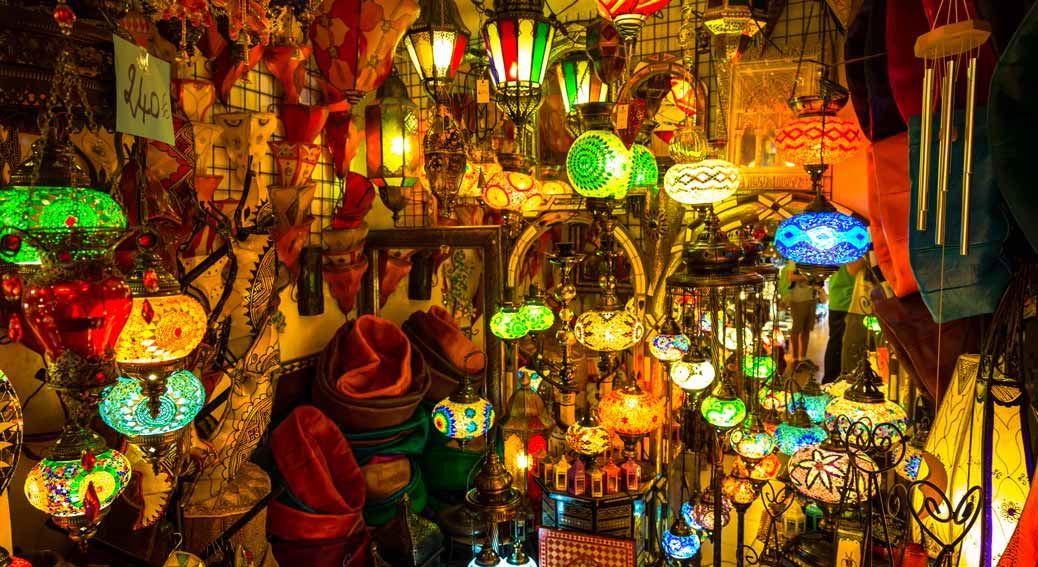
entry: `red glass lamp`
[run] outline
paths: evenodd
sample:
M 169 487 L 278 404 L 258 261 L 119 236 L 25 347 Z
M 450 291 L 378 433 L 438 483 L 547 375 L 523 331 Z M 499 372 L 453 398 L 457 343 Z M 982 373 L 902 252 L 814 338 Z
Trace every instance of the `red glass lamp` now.
M 608 20 L 612 21 L 623 39 L 629 43 L 636 39 L 646 18 L 652 15 L 666 6 L 670 0 L 598 0 L 599 13 Z

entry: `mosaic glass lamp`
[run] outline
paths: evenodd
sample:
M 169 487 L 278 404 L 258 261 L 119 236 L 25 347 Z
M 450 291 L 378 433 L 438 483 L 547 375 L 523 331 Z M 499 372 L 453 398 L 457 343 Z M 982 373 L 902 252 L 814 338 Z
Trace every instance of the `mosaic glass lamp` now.
M 713 491 L 708 489 L 693 501 L 685 502 L 682 506 L 682 514 L 689 525 L 693 528 L 712 532 L 715 528 L 715 509 Z M 730 501 L 722 493 L 720 524 L 722 528 L 728 525 L 732 506 Z
M 490 323 L 491 332 L 497 337 L 503 340 L 515 340 L 523 337 L 530 331 L 529 327 L 519 308 L 509 299 L 507 299 L 499 305 L 497 310 L 492 317 Z M 506 295 L 510 295 L 510 291 L 506 291 Z
M 669 379 L 686 392 L 701 392 L 709 387 L 715 381 L 716 371 L 712 363 L 700 348 L 692 348 L 682 359 L 671 364 L 669 371 Z
M 833 396 L 822 390 L 821 386 L 814 380 L 809 380 L 801 390 L 794 395 L 794 400 L 791 402 L 789 410 L 794 412 L 796 408 L 792 405 L 797 405 L 803 408 L 809 417 L 812 423 L 820 423 L 824 421 L 826 409 Z
M 428 92 L 435 98 L 446 92 L 457 73 L 469 43 L 469 33 L 459 13 L 456 2 L 441 0 L 421 0 L 419 18 L 410 25 L 402 41 L 406 48 L 413 67 Z
M 758 402 L 761 409 L 771 412 L 787 412 L 791 402 L 795 398 L 783 387 L 774 387 L 773 380 L 761 385 L 758 391 Z
M 677 362 L 691 349 L 691 342 L 688 336 L 683 333 L 672 316 L 668 316 L 664 321 L 659 331 L 649 343 L 650 352 L 654 358 L 662 362 Z
M 842 396 L 836 397 L 826 407 L 826 423 L 831 432 L 835 427 L 847 440 L 848 444 L 855 446 L 871 445 L 877 448 L 896 444 L 906 435 L 909 422 L 907 414 L 900 405 L 887 399 L 882 390 L 882 380 L 875 372 L 866 358 L 861 360 L 855 372 L 855 382 Z
M 159 402 L 159 411 L 157 415 L 152 414 L 148 397 L 143 393 L 141 381 L 124 377 L 119 378 L 117 382 L 104 391 L 99 407 L 100 416 L 106 424 L 135 443 L 142 438 L 176 432 L 189 425 L 205 403 L 205 390 L 200 380 L 191 372 L 187 370 L 176 371 L 166 379 L 166 389 Z
M 22 234 L 87 231 L 125 229 L 127 221 L 121 206 L 108 194 L 88 186 L 89 178 L 73 160 L 67 144 L 37 142 L 33 148 L 33 156 L 12 171 L 10 184 L 0 190 L 0 239 L 3 243 L 0 253 L 0 261 L 25 266 L 40 265 L 40 250 L 29 241 L 23 241 Z
M 821 444 L 828 436 L 826 430 L 820 426 L 812 423 L 807 413 L 801 405 L 798 403 L 791 419 L 778 425 L 775 431 L 776 444 L 779 451 L 786 455 L 792 455 L 802 448 Z
M 610 435 L 608 429 L 600 424 L 595 418 L 592 412 L 588 411 L 582 418 L 568 428 L 566 432 L 566 444 L 569 449 L 580 455 L 588 457 L 594 457 L 605 452 L 610 447 Z
M 539 104 L 543 85 L 546 78 L 549 56 L 554 42 L 555 26 L 544 16 L 542 3 L 536 0 L 501 0 L 495 4 L 495 9 L 482 30 L 485 47 L 490 61 L 491 80 L 495 88 L 497 104 L 503 108 L 515 125 L 524 126 Z
M 465 443 L 484 435 L 493 426 L 495 418 L 495 412 L 492 404 L 476 392 L 470 378 L 465 377 L 457 389 L 447 398 L 434 405 L 431 415 L 434 428 L 446 437 Z
M 578 317 L 574 326 L 574 335 L 581 344 L 591 350 L 598 352 L 618 352 L 630 348 L 639 342 L 644 334 L 644 326 L 638 317 L 620 306 L 603 306 L 598 308 L 585 311 Z
M 564 56 L 559 62 L 557 68 L 558 79 L 565 112 L 569 114 L 576 111 L 577 106 L 591 102 L 604 102 L 608 100 L 609 90 L 608 86 L 599 76 L 596 70 L 595 64 L 586 50 L 574 50 Z
M 664 177 L 664 189 L 671 198 L 685 206 L 703 206 L 718 202 L 732 196 L 740 185 L 741 180 L 738 168 L 728 161 L 719 159 L 706 159 L 697 162 L 676 164 L 668 169 Z
M 519 312 L 529 331 L 535 332 L 544 331 L 552 327 L 555 321 L 554 311 L 545 303 L 543 292 L 531 287 L 531 289 L 520 308 Z
M 736 454 L 750 461 L 758 461 L 773 453 L 776 443 L 775 437 L 765 429 L 751 413 L 739 427 L 731 430 L 728 436 L 730 446 Z
M 807 208 L 812 209 L 786 219 L 777 228 L 775 236 L 775 248 L 783 257 L 796 263 L 801 268 L 816 266 L 822 268 L 830 268 L 833 272 L 841 265 L 852 262 L 864 256 L 867 252 L 871 242 L 868 231 L 862 222 L 852 216 L 838 212 L 821 197 Z
M 861 148 L 865 140 L 865 136 L 855 121 L 847 120 L 825 112 L 815 112 L 802 115 L 783 125 L 776 135 L 775 144 L 782 159 L 803 166 L 816 166 L 824 164 L 835 164 L 845 160 Z
M 701 403 L 700 410 L 707 423 L 720 430 L 730 429 L 741 424 L 747 415 L 747 409 L 745 403 L 740 399 L 732 386 L 727 379 L 722 377 L 721 382 L 715 387 L 710 396 L 706 397 Z
M 749 479 L 753 482 L 760 484 L 772 479 L 776 477 L 782 468 L 782 463 L 778 456 L 773 451 L 773 453 L 756 462 L 746 461 L 741 458 L 737 458 L 733 466 L 740 466 L 747 470 Z
M 699 552 L 701 544 L 698 534 L 689 526 L 682 514 L 678 514 L 678 516 L 668 530 L 664 532 L 662 538 L 663 550 L 671 559 L 686 560 L 694 558 Z
M 517 171 L 502 170 L 491 175 L 483 187 L 482 198 L 487 207 L 494 210 L 517 212 L 522 211 L 528 200 L 534 195 L 539 194 L 536 180 L 529 174 Z
M 399 204 L 404 197 L 403 189 L 412 187 L 417 183 L 422 148 L 419 133 L 418 105 L 410 99 L 405 85 L 397 74 L 393 72 L 375 92 L 375 98 L 365 107 L 365 153 L 368 179 L 378 188 L 380 199 L 397 217 L 401 208 Z
M 587 198 L 611 198 L 619 194 L 625 195 L 629 185 L 632 172 L 630 153 L 620 138 L 614 133 L 602 130 L 590 130 L 578 137 L 571 146 L 567 154 L 566 168 L 571 184 L 577 193 Z
M 624 371 L 618 371 L 616 379 L 621 385 L 611 391 L 601 400 L 598 410 L 601 423 L 615 432 L 624 442 L 624 453 L 629 459 L 635 456 L 635 445 L 639 439 L 659 428 L 663 421 L 665 401 L 641 389 L 636 379 L 626 379 Z
M 790 484 L 801 494 L 821 504 L 828 505 L 839 504 L 845 496 L 844 502 L 853 503 L 863 502 L 866 498 L 866 474 L 853 474 L 853 466 L 847 453 L 837 451 L 823 444 L 818 446 L 810 446 L 802 448 L 792 455 L 787 464 L 787 472 Z M 858 467 L 867 470 L 874 465 L 869 457 L 860 452 L 856 457 Z
M 746 477 L 731 474 L 722 481 L 722 494 L 732 502 L 732 504 L 738 508 L 743 507 L 747 507 L 757 498 L 757 492 L 753 481 Z
M 127 459 L 117 451 L 107 448 L 100 436 L 90 430 L 70 425 L 65 428 L 48 457 L 41 460 L 28 473 L 24 486 L 26 498 L 32 506 L 49 515 L 57 525 L 66 530 L 73 541 L 84 541 L 92 536 L 111 503 L 119 496 L 129 483 L 131 476 L 131 466 Z
M 643 145 L 635 143 L 630 147 L 631 163 L 632 168 L 629 185 L 629 190 L 635 190 L 639 189 L 644 190 L 650 189 L 655 190 L 658 184 L 659 170 L 655 157 L 649 149 Z M 618 200 L 626 196 L 627 190 L 621 194 L 614 195 Z
M 763 380 L 772 376 L 775 371 L 775 361 L 769 356 L 762 356 L 746 355 L 743 360 L 742 369 L 744 375 L 750 377 Z

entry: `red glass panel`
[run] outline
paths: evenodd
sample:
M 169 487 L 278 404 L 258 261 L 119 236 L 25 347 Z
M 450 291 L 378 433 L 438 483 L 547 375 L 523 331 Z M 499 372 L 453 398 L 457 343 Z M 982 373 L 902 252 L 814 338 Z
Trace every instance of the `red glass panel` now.
M 506 76 L 505 81 L 511 81 L 518 80 L 518 50 L 517 21 L 513 20 L 502 20 L 499 24 L 500 35 L 504 66 Z

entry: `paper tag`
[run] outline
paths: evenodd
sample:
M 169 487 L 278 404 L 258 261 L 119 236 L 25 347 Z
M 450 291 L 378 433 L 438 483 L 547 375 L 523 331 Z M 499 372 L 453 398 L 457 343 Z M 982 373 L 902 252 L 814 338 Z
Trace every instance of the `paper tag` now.
M 168 62 L 148 54 L 146 50 L 113 34 L 116 76 L 116 101 L 117 105 L 116 128 L 119 132 L 152 139 L 174 145 L 174 136 L 170 91 L 170 66 Z
M 489 103 L 491 99 L 490 94 L 490 81 L 487 79 L 479 79 L 477 82 L 477 103 Z
M 623 130 L 627 128 L 628 123 L 629 105 L 627 104 L 620 104 L 616 106 L 616 122 L 615 126 L 617 130 Z

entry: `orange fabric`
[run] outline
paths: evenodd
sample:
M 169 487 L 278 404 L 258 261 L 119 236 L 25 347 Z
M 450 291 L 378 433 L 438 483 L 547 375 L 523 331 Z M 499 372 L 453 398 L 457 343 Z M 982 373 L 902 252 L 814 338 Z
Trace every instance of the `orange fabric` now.
M 468 374 L 475 374 L 483 371 L 486 363 L 486 357 L 482 350 L 476 345 L 462 332 L 454 319 L 447 310 L 442 307 L 434 305 L 427 312 L 415 311 L 409 318 L 410 325 L 413 330 L 426 345 L 437 348 L 447 360 L 457 368 Z
M 406 394 L 410 389 L 412 379 L 411 370 L 411 345 L 403 331 L 392 322 L 372 315 L 365 315 L 358 318 L 340 348 L 344 351 L 341 358 L 348 366 L 337 381 L 337 389 L 344 394 L 356 398 L 396 397 Z
M 380 306 L 385 306 L 390 296 L 397 288 L 404 277 L 408 275 L 411 269 L 411 263 L 410 256 L 413 251 L 408 251 L 405 256 L 399 256 L 391 254 L 383 254 L 380 259 L 379 274 L 379 296 Z
M 909 232 L 912 221 L 910 207 L 911 184 L 908 171 L 908 133 L 904 132 L 873 143 L 871 149 L 871 159 L 869 191 L 871 230 L 881 270 L 899 298 L 919 292 L 909 259 Z

